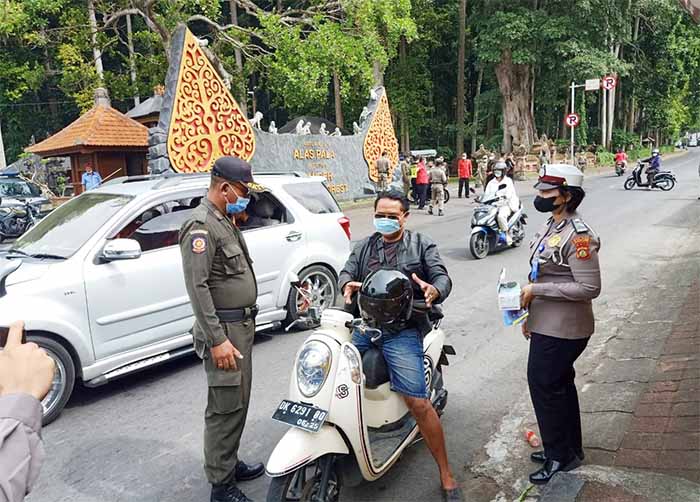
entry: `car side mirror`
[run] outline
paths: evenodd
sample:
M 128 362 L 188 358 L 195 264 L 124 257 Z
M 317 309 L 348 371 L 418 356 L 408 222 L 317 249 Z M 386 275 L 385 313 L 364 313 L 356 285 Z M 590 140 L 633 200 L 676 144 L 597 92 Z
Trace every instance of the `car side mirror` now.
M 140 258 L 142 251 L 139 242 L 133 239 L 114 239 L 107 242 L 104 247 L 101 254 L 102 260 L 109 262 L 114 261 L 127 260 L 131 260 Z

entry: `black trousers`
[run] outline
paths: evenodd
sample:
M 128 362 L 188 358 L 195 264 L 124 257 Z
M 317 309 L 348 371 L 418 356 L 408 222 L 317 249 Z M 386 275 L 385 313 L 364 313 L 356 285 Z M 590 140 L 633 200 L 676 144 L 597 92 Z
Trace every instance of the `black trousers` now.
M 469 178 L 459 178 L 458 198 L 462 197 L 463 190 L 465 186 L 466 187 L 465 194 L 468 199 L 469 197 Z
M 419 209 L 423 209 L 425 205 L 428 198 L 428 192 L 430 185 L 426 184 L 416 184 L 416 191 L 418 195 L 418 201 Z
M 587 346 L 589 338 L 572 340 L 532 333 L 528 361 L 528 384 L 544 447 L 545 455 L 548 459 L 566 463 L 572 460 L 574 455 L 580 456 L 583 452 L 579 403 L 574 380 L 575 376 L 574 363 Z

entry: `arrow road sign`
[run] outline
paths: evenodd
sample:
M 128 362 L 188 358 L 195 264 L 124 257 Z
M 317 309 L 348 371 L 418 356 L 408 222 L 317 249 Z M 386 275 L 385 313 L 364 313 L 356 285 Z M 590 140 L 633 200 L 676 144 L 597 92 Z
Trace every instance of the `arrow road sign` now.
M 617 82 L 617 78 L 616 77 L 612 75 L 607 75 L 609 76 L 605 76 L 602 80 L 602 86 L 607 90 L 611 90 L 616 87 Z
M 580 116 L 576 113 L 571 113 L 573 114 L 568 114 L 565 119 L 566 124 L 570 127 L 576 127 L 579 125 L 580 121 Z

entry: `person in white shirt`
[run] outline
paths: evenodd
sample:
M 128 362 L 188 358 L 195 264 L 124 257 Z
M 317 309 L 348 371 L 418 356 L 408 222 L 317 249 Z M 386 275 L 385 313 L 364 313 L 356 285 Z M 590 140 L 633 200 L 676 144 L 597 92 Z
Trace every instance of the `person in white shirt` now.
M 512 237 L 508 227 L 508 219 L 512 213 L 518 210 L 520 203 L 512 179 L 505 176 L 507 168 L 505 162 L 500 161 L 495 164 L 493 169 L 494 177 L 486 186 L 484 198 L 486 199 L 494 195 L 502 198 L 496 204 L 500 206 L 498 211 L 497 220 L 500 228 L 506 235 L 507 244 L 512 245 Z

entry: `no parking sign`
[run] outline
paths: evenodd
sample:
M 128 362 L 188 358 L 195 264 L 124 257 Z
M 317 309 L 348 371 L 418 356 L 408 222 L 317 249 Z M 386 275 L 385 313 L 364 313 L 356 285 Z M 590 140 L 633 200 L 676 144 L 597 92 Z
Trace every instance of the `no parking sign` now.
M 565 123 L 571 128 L 576 127 L 579 125 L 580 121 L 580 116 L 576 113 L 572 113 L 567 115 L 565 119 Z

